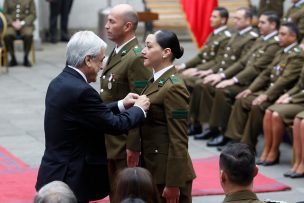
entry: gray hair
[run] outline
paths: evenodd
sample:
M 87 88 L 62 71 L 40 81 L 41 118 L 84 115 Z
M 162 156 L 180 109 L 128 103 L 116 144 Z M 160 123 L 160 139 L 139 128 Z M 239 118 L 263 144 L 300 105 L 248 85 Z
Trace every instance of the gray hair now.
M 54 181 L 47 184 L 40 189 L 36 195 L 34 199 L 34 203 L 77 203 L 77 200 L 74 194 L 67 184 L 61 181 Z
M 101 49 L 105 51 L 107 44 L 99 37 L 91 31 L 80 31 L 76 33 L 75 33 L 70 40 L 67 45 L 67 49 L 66 54 L 67 65 L 70 65 L 77 68 L 78 67 L 84 62 L 86 56 L 90 56 L 95 57 L 99 54 Z

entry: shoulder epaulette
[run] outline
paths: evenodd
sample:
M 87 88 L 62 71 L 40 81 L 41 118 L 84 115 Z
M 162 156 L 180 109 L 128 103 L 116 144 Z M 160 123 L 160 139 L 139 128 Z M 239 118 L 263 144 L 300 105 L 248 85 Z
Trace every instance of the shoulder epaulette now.
M 142 49 L 137 45 L 133 48 L 133 52 L 136 54 L 141 53 Z
M 180 84 L 181 83 L 181 79 L 179 78 L 175 75 L 171 75 L 170 78 L 171 82 L 174 84 Z
M 256 38 L 259 36 L 256 32 L 251 31 L 250 34 L 251 35 Z
M 228 30 L 227 30 L 224 32 L 227 37 L 231 37 L 232 35 L 230 31 Z

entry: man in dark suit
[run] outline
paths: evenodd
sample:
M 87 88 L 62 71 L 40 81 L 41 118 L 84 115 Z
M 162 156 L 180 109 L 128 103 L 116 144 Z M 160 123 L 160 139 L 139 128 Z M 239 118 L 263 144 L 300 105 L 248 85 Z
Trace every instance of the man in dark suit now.
M 92 32 L 88 31 L 83 31 L 77 33 L 72 37 L 67 46 L 67 65 L 64 69 L 50 84 L 48 88 L 45 102 L 46 106 L 45 115 L 45 145 L 46 147 L 39 171 L 36 186 L 37 191 L 44 185 L 52 181 L 57 180 L 65 182 L 74 192 L 79 202 L 85 203 L 102 198 L 108 195 L 109 189 L 107 166 L 107 157 L 105 145 L 104 133 L 119 134 L 126 132 L 131 128 L 136 126 L 144 120 L 145 116 L 145 112 L 149 107 L 149 99 L 145 96 L 139 96 L 136 94 L 130 93 L 122 100 L 105 105 L 97 92 L 88 83 L 96 81 L 97 73 L 101 69 L 105 51 L 106 45 L 101 39 Z

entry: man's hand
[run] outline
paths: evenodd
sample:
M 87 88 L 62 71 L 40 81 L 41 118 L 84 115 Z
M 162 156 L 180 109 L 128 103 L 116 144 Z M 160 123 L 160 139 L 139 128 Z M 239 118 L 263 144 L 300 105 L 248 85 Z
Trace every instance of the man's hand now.
M 275 103 L 278 104 L 286 104 L 290 103 L 291 99 L 291 96 L 290 98 L 289 94 L 286 93 L 284 94 L 283 95 L 278 98 L 280 99 L 277 99 Z
M 127 166 L 130 167 L 134 167 L 138 166 L 139 162 L 140 152 L 135 151 L 128 149 L 126 150 L 127 156 Z
M 220 82 L 220 83 L 216 85 L 216 88 L 223 88 L 234 85 L 235 83 L 236 82 L 232 79 L 227 79 L 229 80 L 224 80 Z
M 235 98 L 238 99 L 244 98 L 250 95 L 251 93 L 252 95 L 252 91 L 249 89 L 247 89 L 243 91 L 238 94 Z
M 166 186 L 163 191 L 162 197 L 164 197 L 165 198 L 167 203 L 179 203 L 180 190 L 179 187 L 170 187 Z
M 257 97 L 252 101 L 252 105 L 256 105 L 254 106 L 260 105 L 266 101 L 267 101 L 268 97 L 266 94 L 262 94 Z
M 21 21 L 17 20 L 15 21 L 13 21 L 12 24 L 13 28 L 17 31 L 18 31 L 22 28 L 22 24 Z
M 214 72 L 210 69 L 206 70 L 200 70 L 197 72 L 197 76 L 201 78 L 203 78 L 213 73 Z
M 149 110 L 150 102 L 149 98 L 145 95 L 140 95 L 142 96 L 139 96 L 137 100 L 136 100 L 134 105 L 141 107 L 143 110 L 147 112 Z
M 123 100 L 123 104 L 125 108 L 126 109 L 127 109 L 133 106 L 135 102 L 139 97 L 139 95 L 134 93 L 129 93 Z
M 204 78 L 203 83 L 206 84 L 211 84 L 213 86 L 215 85 L 222 80 L 222 76 L 219 74 L 211 74 Z

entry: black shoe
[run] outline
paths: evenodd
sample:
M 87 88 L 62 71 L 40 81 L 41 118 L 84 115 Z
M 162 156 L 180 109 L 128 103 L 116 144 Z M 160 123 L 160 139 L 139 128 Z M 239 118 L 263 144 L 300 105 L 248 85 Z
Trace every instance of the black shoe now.
M 211 140 L 207 142 L 207 146 L 212 147 L 217 147 L 226 145 L 231 139 L 228 138 L 223 135 L 220 135 Z
M 210 137 L 215 137 L 219 135 L 219 131 L 216 129 L 208 129 L 206 130 L 205 130 L 200 134 L 195 135 L 194 138 L 196 140 L 206 140 L 212 138 Z
M 295 172 L 291 174 L 290 177 L 291 178 L 304 178 L 304 172 L 302 173 L 297 173 Z
M 263 164 L 263 166 L 271 166 L 279 163 L 280 157 L 280 150 L 275 160 L 271 161 L 269 161 L 265 160 Z
M 15 57 L 13 57 L 10 61 L 8 65 L 9 66 L 11 67 L 16 66 L 18 65 Z
M 191 124 L 188 129 L 188 135 L 190 136 L 202 133 L 202 127 L 199 125 Z
M 285 177 L 291 177 L 291 175 L 295 173 L 294 171 L 290 170 L 286 172 L 282 175 Z
M 61 41 L 64 42 L 68 42 L 70 38 L 69 38 L 68 34 L 61 34 Z
M 229 140 L 226 144 L 222 146 L 218 146 L 217 149 L 217 150 L 221 152 L 226 146 L 230 144 L 235 143 L 235 141 L 231 140 Z
M 258 159 L 256 162 L 257 165 L 264 165 L 264 163 L 265 161 Z
M 29 61 L 27 57 L 24 57 L 24 60 L 23 65 L 26 67 L 31 67 L 32 65 Z
M 56 38 L 52 38 L 51 37 L 50 42 L 54 44 L 57 43 L 57 39 Z

